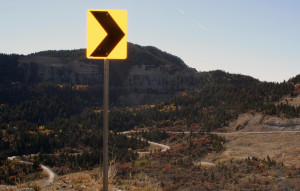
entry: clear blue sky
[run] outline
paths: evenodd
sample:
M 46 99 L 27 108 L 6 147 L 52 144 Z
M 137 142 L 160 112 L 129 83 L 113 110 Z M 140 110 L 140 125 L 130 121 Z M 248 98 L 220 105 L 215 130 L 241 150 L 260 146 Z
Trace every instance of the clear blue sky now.
M 250 75 L 263 81 L 283 81 L 300 73 L 300 0 L 294 0 L 25 0 L 0 0 L 0 53 L 9 53 L 27 54 L 44 50 L 86 48 L 86 19 L 87 9 L 124 9 L 128 11 L 128 41 L 142 46 L 151 45 L 182 58 L 186 64 L 200 71 L 206 71 L 220 69 L 232 73 Z

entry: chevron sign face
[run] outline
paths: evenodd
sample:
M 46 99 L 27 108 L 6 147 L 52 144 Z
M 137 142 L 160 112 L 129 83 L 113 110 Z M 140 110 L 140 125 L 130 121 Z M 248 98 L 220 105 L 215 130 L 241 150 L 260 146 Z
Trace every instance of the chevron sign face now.
M 87 44 L 86 57 L 89 59 L 127 59 L 127 11 L 123 10 L 95 10 L 91 9 L 87 11 Z

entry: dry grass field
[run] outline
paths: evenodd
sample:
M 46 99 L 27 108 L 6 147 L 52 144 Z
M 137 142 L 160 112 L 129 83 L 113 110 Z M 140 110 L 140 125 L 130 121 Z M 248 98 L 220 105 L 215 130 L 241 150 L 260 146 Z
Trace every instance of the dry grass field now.
M 226 132 L 218 133 L 217 134 L 224 136 L 227 141 L 224 145 L 225 148 L 224 152 L 218 153 L 211 153 L 203 159 L 203 161 L 210 162 L 214 162 L 231 159 L 231 158 L 242 159 L 249 157 L 265 158 L 268 156 L 278 162 L 282 162 L 286 165 L 292 165 L 290 166 L 300 167 L 300 118 L 289 119 L 285 118 L 270 116 L 258 113 L 253 114 L 247 113 L 239 116 L 237 120 L 233 122 L 226 128 Z

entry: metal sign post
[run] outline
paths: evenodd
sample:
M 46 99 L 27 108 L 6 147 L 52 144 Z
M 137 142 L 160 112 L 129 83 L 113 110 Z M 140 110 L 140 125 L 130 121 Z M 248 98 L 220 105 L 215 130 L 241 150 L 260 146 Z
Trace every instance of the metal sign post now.
M 103 106 L 104 104 L 103 123 L 103 191 L 108 191 L 108 119 L 109 99 L 109 61 L 110 60 L 106 59 L 104 61 L 104 89 L 103 93 L 104 101 Z

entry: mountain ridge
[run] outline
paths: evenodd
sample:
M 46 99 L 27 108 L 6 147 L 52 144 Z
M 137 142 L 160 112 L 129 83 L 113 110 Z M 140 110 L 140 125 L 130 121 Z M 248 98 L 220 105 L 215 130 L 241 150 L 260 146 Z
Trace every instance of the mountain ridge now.
M 239 74 L 232 74 L 219 70 L 204 72 L 199 72 L 195 69 L 188 66 L 178 57 L 158 49 L 152 46 L 142 46 L 128 42 L 128 58 L 125 60 L 110 60 L 110 80 L 111 94 L 113 103 L 120 105 L 133 105 L 148 104 L 164 100 L 179 92 L 200 89 L 206 84 L 219 83 L 225 83 L 237 85 L 243 83 L 263 83 L 253 77 Z M 103 83 L 103 61 L 97 60 L 90 60 L 85 57 L 85 49 L 76 49 L 72 50 L 54 50 L 42 51 L 26 55 L 11 55 L 15 60 L 9 62 L 16 62 L 8 67 L 11 69 L 7 69 L 8 66 L 4 64 L 2 70 L 3 76 L 25 83 L 31 84 L 43 82 L 49 82 L 57 84 L 68 84 L 72 86 L 80 86 L 85 85 L 96 88 L 101 92 Z M 294 81 L 298 79 L 295 76 Z

